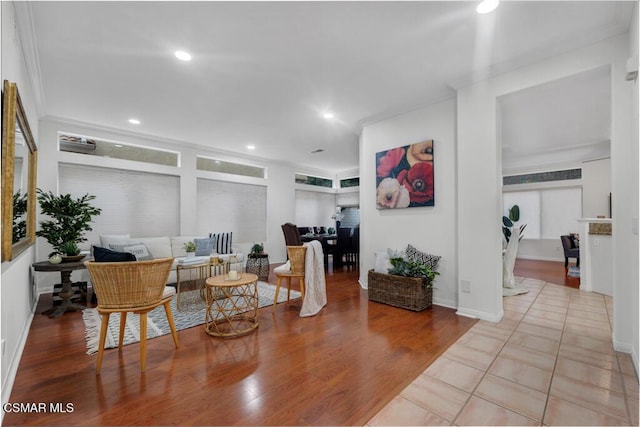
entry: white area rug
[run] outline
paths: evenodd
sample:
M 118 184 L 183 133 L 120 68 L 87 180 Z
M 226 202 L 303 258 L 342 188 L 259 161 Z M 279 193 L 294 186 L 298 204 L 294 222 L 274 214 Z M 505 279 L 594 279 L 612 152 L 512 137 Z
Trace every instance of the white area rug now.
M 170 304 L 177 330 L 181 330 L 204 324 L 206 311 L 205 304 L 200 295 L 200 291 L 181 292 L 181 310 L 177 310 L 175 294 Z M 83 311 L 83 320 L 85 324 L 85 335 L 88 355 L 97 354 L 101 321 L 101 317 L 95 308 L 88 308 Z M 170 329 L 163 306 L 160 306 L 148 313 L 147 332 L 147 340 L 170 333 Z M 126 327 L 123 345 L 134 343 L 140 341 L 139 330 L 139 315 L 127 314 Z M 104 348 L 113 348 L 117 347 L 119 331 L 120 313 L 115 313 L 110 315 L 108 331 Z M 275 285 L 258 281 L 258 301 L 259 307 L 272 306 L 275 296 Z M 278 304 L 287 300 L 287 287 L 282 287 L 279 294 Z M 291 290 L 291 300 L 297 299 L 301 297 L 300 291 Z

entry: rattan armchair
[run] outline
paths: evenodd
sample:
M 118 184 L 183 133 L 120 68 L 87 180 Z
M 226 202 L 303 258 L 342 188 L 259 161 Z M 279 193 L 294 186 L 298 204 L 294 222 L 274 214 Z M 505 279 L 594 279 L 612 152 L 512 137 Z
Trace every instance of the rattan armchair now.
M 174 287 L 165 287 L 173 261 L 172 257 L 146 261 L 128 262 L 101 262 L 89 261 L 85 263 L 90 274 L 94 290 L 98 298 L 97 310 L 102 316 L 96 374 L 100 373 L 109 318 L 111 313 L 121 313 L 120 321 L 119 348 L 122 348 L 127 313 L 132 312 L 140 315 L 140 353 L 141 371 L 145 372 L 146 364 L 147 313 L 163 304 L 171 330 L 175 346 L 179 347 L 177 334 L 170 306 L 170 301 L 175 292 Z
M 277 279 L 276 284 L 276 288 L 273 309 L 275 311 L 278 299 L 281 283 L 283 279 L 287 279 L 287 302 L 290 298 L 291 282 L 292 278 L 298 278 L 302 299 L 304 302 L 304 294 L 305 290 L 304 286 L 305 274 L 305 265 L 307 246 L 286 246 L 290 264 L 290 270 L 284 271 L 277 271 L 276 274 Z

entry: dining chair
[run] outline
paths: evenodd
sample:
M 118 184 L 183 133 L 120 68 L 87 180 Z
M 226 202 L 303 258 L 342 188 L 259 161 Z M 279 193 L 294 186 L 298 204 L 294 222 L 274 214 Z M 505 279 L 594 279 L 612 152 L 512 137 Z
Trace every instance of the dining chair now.
M 300 237 L 300 234 L 296 225 L 291 223 L 286 223 L 281 225 L 281 229 L 282 228 L 285 240 L 285 244 L 288 246 L 302 246 L 303 243 Z
M 351 240 L 352 228 L 340 227 L 337 231 L 337 266 L 340 267 L 344 265 L 352 265 L 353 261 L 351 255 Z
M 130 262 L 102 262 L 90 261 L 84 262 L 91 277 L 94 291 L 98 298 L 97 312 L 102 316 L 96 374 L 100 374 L 109 319 L 111 313 L 120 313 L 119 348 L 122 349 L 127 313 L 140 314 L 140 354 L 141 372 L 145 371 L 146 359 L 147 313 L 157 307 L 163 305 L 172 334 L 175 347 L 179 347 L 178 338 L 170 305 L 170 301 L 175 293 L 175 287 L 165 286 L 173 262 L 173 258 L 161 258 L 153 260 Z
M 286 278 L 287 284 L 287 302 L 290 298 L 291 284 L 291 279 L 294 278 L 298 279 L 302 299 L 304 302 L 305 287 L 304 289 L 305 273 L 305 266 L 307 247 L 305 246 L 286 246 L 290 264 L 290 270 L 275 271 L 277 277 L 273 311 L 275 311 L 282 280 Z

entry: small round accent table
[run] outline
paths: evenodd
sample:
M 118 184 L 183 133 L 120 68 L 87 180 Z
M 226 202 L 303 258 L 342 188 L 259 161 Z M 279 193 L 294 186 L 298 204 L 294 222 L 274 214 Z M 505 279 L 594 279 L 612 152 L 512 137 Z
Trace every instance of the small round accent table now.
M 62 303 L 56 307 L 47 310 L 42 314 L 46 314 L 52 318 L 57 317 L 68 311 L 84 310 L 86 306 L 71 301 L 74 294 L 72 287 L 71 275 L 72 271 L 86 269 L 85 262 L 81 261 L 84 255 L 74 262 L 67 262 L 56 264 L 52 264 L 48 261 L 37 262 L 32 264 L 34 271 L 53 272 L 60 272 L 61 278 L 61 290 L 58 295 L 62 299 Z
M 246 272 L 256 274 L 259 280 L 264 281 L 268 281 L 270 266 L 268 254 L 264 253 L 258 254 L 249 254 L 247 257 Z
M 237 280 L 230 280 L 227 275 L 215 276 L 207 279 L 205 288 L 206 308 L 205 331 L 210 335 L 215 337 L 230 338 L 241 336 L 254 331 L 258 326 L 258 275 L 243 272 Z

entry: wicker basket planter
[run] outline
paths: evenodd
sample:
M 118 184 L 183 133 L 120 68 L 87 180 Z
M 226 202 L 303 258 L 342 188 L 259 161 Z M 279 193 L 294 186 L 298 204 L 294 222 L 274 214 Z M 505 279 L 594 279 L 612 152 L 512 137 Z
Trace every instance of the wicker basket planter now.
M 378 273 L 373 270 L 369 270 L 368 275 L 368 294 L 369 300 L 382 303 L 414 311 L 421 311 L 432 305 L 432 286 L 424 286 L 425 279 L 420 278 L 408 277 Z

